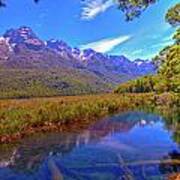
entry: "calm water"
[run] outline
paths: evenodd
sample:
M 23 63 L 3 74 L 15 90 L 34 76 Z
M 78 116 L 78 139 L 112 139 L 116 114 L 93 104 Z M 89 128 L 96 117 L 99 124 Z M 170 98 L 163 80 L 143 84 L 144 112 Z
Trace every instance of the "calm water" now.
M 6 146 L 0 146 L 0 180 L 32 180 L 30 179 L 45 180 L 73 179 L 82 180 L 108 180 L 133 179 L 137 180 L 150 179 L 164 179 L 173 173 L 180 172 L 180 147 L 176 141 L 178 141 L 178 129 L 176 129 L 178 120 L 173 124 L 159 116 L 154 114 L 149 114 L 141 112 L 126 112 L 128 113 L 118 114 L 113 116 L 99 121 L 80 133 L 72 134 L 49 133 L 45 135 L 39 134 L 35 136 L 24 139 L 20 144 L 13 144 Z

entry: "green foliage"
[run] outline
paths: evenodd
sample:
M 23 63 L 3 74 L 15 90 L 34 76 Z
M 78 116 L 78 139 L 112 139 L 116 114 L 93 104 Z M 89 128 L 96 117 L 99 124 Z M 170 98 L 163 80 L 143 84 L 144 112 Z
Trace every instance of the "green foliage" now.
M 168 87 L 168 91 L 180 92 L 180 45 L 174 45 L 169 49 L 169 53 L 167 54 L 165 63 L 163 63 L 159 70 L 159 74 L 162 76 L 163 76 L 167 83 Z
M 115 91 L 115 93 L 123 93 L 127 92 L 131 93 L 136 92 L 136 93 L 149 92 L 155 92 L 159 93 L 172 91 L 178 93 L 180 93 L 180 45 L 176 44 L 172 46 L 167 48 L 167 49 L 162 51 L 161 58 L 157 57 L 154 61 L 158 61 L 159 67 L 158 74 L 153 76 L 148 76 L 144 77 L 134 80 L 130 81 L 119 86 Z
M 151 5 L 158 1 L 159 0 L 147 0 L 149 1 L 145 0 L 116 0 L 115 3 L 116 1 L 118 5 L 120 10 L 125 14 L 126 18 L 127 21 L 131 21 L 132 20 L 136 17 L 139 17 L 144 10 Z
M 175 39 L 176 44 L 179 44 L 180 46 L 180 29 L 179 27 L 173 37 L 174 41 Z
M 159 92 L 157 93 L 168 92 L 172 91 L 175 92 L 180 93 L 180 28 L 178 28 L 173 38 L 175 40 L 175 44 L 171 46 L 165 47 L 153 60 L 158 69 L 158 74 L 153 76 L 149 76 L 140 78 L 136 80 L 130 81 L 119 86 L 115 91 L 115 93 L 136 92 L 136 93 L 143 92 Z M 177 5 L 168 10 L 167 14 L 166 15 L 166 20 L 173 26 L 179 26 L 180 22 L 180 4 L 177 4 Z
M 153 76 L 144 76 L 146 77 L 135 79 L 137 80 L 133 80 L 123 84 L 114 91 L 117 93 L 127 93 L 125 92 L 131 93 L 150 92 L 154 90 L 154 85 L 155 77 Z
M 168 22 L 173 26 L 179 26 L 180 24 L 180 3 L 177 4 L 173 7 L 169 9 L 166 15 L 166 17 L 165 17 L 167 22 Z

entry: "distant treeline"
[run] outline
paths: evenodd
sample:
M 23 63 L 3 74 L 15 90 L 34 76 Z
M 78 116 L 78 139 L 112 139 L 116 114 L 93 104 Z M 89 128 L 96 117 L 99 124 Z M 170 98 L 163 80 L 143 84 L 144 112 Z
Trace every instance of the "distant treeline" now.
M 159 54 L 159 55 L 154 58 L 154 63 L 157 65 L 158 69 L 158 73 L 155 75 L 147 76 L 134 80 L 128 82 L 120 85 L 115 91 L 117 93 L 123 93 L 127 92 L 131 93 L 148 92 L 155 92 L 159 93 L 166 92 L 173 92 L 180 93 L 180 43 L 179 45 L 180 39 L 180 29 L 178 29 L 174 37 L 175 41 L 175 44 L 171 46 L 164 48 Z

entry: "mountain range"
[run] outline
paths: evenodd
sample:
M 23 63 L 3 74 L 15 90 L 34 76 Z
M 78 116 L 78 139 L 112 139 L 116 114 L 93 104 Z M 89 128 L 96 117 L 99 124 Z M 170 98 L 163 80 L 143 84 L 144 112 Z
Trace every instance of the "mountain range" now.
M 131 61 L 124 56 L 116 56 L 99 53 L 91 49 L 82 50 L 70 47 L 65 41 L 52 39 L 47 41 L 42 40 L 33 32 L 31 28 L 24 26 L 16 29 L 10 29 L 5 32 L 0 39 L 0 97 L 23 97 L 40 96 L 63 95 L 69 95 L 86 93 L 107 92 L 112 90 L 117 85 L 128 80 L 142 76 L 156 73 L 156 67 L 151 61 L 138 59 Z

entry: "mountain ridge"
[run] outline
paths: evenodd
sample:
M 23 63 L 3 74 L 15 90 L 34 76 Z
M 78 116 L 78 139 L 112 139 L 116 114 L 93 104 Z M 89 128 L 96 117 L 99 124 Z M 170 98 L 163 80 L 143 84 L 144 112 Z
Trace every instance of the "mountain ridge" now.
M 83 86 L 83 92 L 88 93 L 96 92 L 109 91 L 118 84 L 126 81 L 132 79 L 149 74 L 153 74 L 156 72 L 156 68 L 152 61 L 146 61 L 138 59 L 133 62 L 124 56 L 114 56 L 100 53 L 95 51 L 91 49 L 87 49 L 82 51 L 79 49 L 70 47 L 65 41 L 52 39 L 45 41 L 41 40 L 33 31 L 31 28 L 25 26 L 15 29 L 8 29 L 0 39 L 0 69 L 3 69 L 4 75 L 1 71 L 2 76 L 11 76 L 4 72 L 5 69 L 8 69 L 8 73 L 10 70 L 19 71 L 33 70 L 35 74 L 39 74 L 39 72 L 44 72 L 43 75 L 46 71 L 48 72 L 55 69 L 56 78 L 59 80 L 56 84 L 56 88 L 49 86 L 49 84 L 54 83 L 53 74 L 47 74 L 51 77 L 48 83 L 43 80 L 47 78 L 42 78 L 40 81 L 43 86 L 47 87 L 54 90 L 55 88 L 55 94 L 64 94 L 60 93 L 58 85 L 62 80 L 62 74 L 65 79 L 69 79 L 68 84 L 72 84 L 70 82 L 73 78 L 74 85 L 73 83 L 72 87 L 71 93 L 66 94 L 73 94 L 73 89 L 75 93 L 77 91 L 73 88 L 77 81 L 79 83 Z M 6 87 L 6 83 L 1 79 L 0 85 Z M 6 91 L 6 88 L 1 88 L 1 90 Z M 64 93 L 67 89 L 67 87 L 63 89 Z M 90 89 L 89 91 L 84 87 L 88 87 Z M 14 89 L 18 89 L 18 82 L 16 88 Z M 9 77 L 9 82 L 11 78 L 12 80 L 12 77 Z M 21 81 L 24 81 L 23 76 Z M 31 79 L 32 75 L 28 78 Z M 37 76 L 35 79 L 39 79 Z M 13 77 L 14 81 L 17 81 Z M 67 80 L 63 80 L 64 83 Z M 80 92 L 81 95 L 81 89 Z

